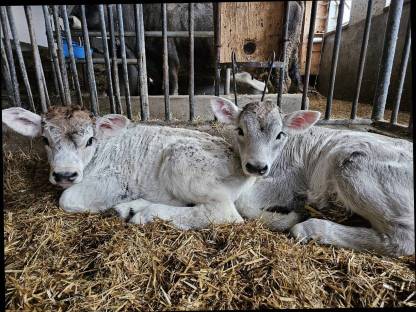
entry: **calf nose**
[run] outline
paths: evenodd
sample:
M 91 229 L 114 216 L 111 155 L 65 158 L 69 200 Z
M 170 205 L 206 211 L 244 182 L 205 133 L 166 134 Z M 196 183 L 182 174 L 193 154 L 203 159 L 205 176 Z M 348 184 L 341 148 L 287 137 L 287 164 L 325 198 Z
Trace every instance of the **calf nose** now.
M 268 166 L 266 165 L 260 164 L 262 165 L 254 165 L 250 163 L 247 163 L 246 166 L 246 168 L 249 173 L 263 175 L 267 172 Z
M 60 182 L 67 181 L 72 182 L 77 178 L 78 174 L 77 172 L 53 172 L 53 175 L 56 182 Z

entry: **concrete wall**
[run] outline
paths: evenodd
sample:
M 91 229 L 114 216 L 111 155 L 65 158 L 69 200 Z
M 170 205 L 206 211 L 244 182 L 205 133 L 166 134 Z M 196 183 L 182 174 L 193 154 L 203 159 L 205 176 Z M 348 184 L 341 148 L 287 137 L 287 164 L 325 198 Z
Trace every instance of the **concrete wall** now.
M 352 10 L 351 20 L 357 22 L 346 25 L 342 32 L 341 43 L 333 98 L 352 101 L 354 94 L 361 46 L 365 23 L 365 17 L 367 6 L 367 0 L 354 0 Z M 375 1 L 373 9 L 375 13 L 382 12 L 378 15 L 373 16 L 372 21 L 366 60 L 360 96 L 360 102 L 368 103 L 372 103 L 374 95 L 383 48 L 385 30 L 387 22 L 388 10 L 380 9 L 381 3 L 384 4 L 385 0 Z M 405 1 L 403 9 L 392 74 L 387 103 L 387 107 L 391 108 L 394 95 L 396 94 L 398 85 L 398 73 L 403 49 L 410 9 L 410 1 Z M 328 94 L 332 55 L 335 33 L 328 33 L 325 38 L 320 67 L 320 74 L 318 80 L 318 91 L 324 95 Z M 408 111 L 411 105 L 412 91 L 411 84 L 411 55 L 410 57 L 401 102 L 401 110 Z

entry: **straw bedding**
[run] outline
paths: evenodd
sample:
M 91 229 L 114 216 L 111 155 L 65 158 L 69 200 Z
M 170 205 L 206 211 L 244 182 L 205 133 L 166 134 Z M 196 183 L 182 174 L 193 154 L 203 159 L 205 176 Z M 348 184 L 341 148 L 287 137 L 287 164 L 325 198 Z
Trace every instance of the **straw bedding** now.
M 239 309 L 313 307 L 379 307 L 416 306 L 415 279 L 415 257 L 411 256 L 397 259 L 319 245 L 312 243 L 300 245 L 285 234 L 274 233 L 263 227 L 258 220 L 236 225 L 212 226 L 208 229 L 195 231 L 179 231 L 167 222 L 158 221 L 144 226 L 128 224 L 115 217 L 96 215 L 66 213 L 57 206 L 60 191 L 48 182 L 48 167 L 44 153 L 27 148 L 23 150 L 5 148 L 3 153 L 5 270 L 6 274 L 6 310 L 65 311 L 109 310 L 114 311 L 138 309 L 142 310 Z M 324 216 L 340 221 L 347 219 L 345 215 L 330 212 Z M 311 215 L 316 215 L 316 211 L 310 209 Z

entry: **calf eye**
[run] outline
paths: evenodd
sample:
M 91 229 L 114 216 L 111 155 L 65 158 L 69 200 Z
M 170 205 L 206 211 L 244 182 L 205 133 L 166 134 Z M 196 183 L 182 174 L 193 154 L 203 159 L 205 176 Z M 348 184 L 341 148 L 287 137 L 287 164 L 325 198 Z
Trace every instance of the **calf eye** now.
M 94 137 L 92 137 L 87 141 L 86 146 L 86 147 L 91 146 L 93 142 Z
M 47 138 L 43 136 L 42 138 L 44 145 L 49 146 L 49 142 Z
M 278 135 L 277 134 L 276 140 L 280 140 L 282 136 L 283 135 L 287 135 L 285 133 L 281 131 Z
M 238 135 L 243 136 L 244 136 L 244 134 L 243 130 L 239 127 L 238 129 L 237 127 Z

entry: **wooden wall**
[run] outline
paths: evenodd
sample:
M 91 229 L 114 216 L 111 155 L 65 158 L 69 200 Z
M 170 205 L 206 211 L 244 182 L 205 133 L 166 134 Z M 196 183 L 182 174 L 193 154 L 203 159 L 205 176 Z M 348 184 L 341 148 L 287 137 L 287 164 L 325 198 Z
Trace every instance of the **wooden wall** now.
M 234 48 L 236 55 L 237 62 L 268 61 L 274 49 L 277 58 L 281 52 L 284 11 L 284 2 L 279 1 L 277 2 L 225 2 L 219 3 L 220 27 L 220 40 L 221 46 L 220 59 L 220 63 L 226 63 L 231 62 L 231 53 Z M 249 48 L 253 48 L 254 43 L 255 49 L 252 54 Z

